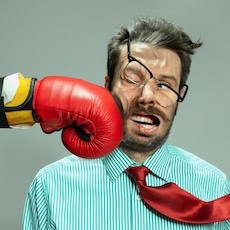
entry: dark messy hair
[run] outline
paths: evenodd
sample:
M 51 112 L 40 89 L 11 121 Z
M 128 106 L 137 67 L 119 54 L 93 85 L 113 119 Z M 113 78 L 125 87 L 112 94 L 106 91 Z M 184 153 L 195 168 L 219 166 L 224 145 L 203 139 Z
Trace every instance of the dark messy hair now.
M 198 40 L 197 42 L 192 42 L 188 35 L 181 28 L 176 26 L 162 18 L 144 18 L 142 19 L 136 19 L 130 27 L 126 27 L 122 26 L 117 34 L 111 38 L 107 48 L 107 73 L 110 78 L 110 84 L 109 88 L 111 89 L 111 87 L 114 75 L 115 69 L 117 67 L 122 48 L 127 42 L 129 37 L 131 43 L 144 43 L 149 45 L 150 47 L 165 48 L 169 49 L 177 53 L 180 58 L 181 62 L 181 73 L 180 90 L 186 83 L 187 79 L 190 72 L 191 60 L 191 55 L 194 54 L 195 49 L 200 47 L 203 43 Z

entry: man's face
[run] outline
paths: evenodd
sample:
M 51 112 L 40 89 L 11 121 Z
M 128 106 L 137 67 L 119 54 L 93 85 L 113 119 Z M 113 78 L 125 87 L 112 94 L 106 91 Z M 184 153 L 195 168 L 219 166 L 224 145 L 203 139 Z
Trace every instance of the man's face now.
M 112 87 L 112 94 L 119 99 L 124 111 L 124 137 L 121 143 L 120 147 L 125 150 L 148 153 L 156 150 L 166 141 L 172 125 L 177 108 L 177 101 L 175 100 L 169 105 L 171 106 L 164 107 L 157 102 L 156 97 L 156 90 L 155 79 L 150 79 L 145 85 L 133 88 L 120 77 L 124 75 L 124 70 L 128 62 L 127 53 L 127 48 L 125 45 L 122 49 L 119 63 L 115 71 Z M 181 62 L 179 56 L 174 52 L 168 49 L 160 48 L 151 48 L 145 44 L 141 43 L 136 43 L 131 45 L 130 51 L 131 55 L 147 67 L 156 79 L 166 83 L 177 92 L 179 91 L 181 67 Z M 109 77 L 106 77 L 105 85 L 108 87 Z

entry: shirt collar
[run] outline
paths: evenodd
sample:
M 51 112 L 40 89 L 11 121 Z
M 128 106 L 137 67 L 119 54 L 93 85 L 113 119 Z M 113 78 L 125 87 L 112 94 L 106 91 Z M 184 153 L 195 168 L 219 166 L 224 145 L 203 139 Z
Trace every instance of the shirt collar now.
M 170 163 L 170 154 L 167 147 L 167 144 L 164 144 L 142 164 L 147 167 L 153 173 L 159 177 L 165 180 L 165 181 L 169 181 L 170 179 L 170 174 L 171 170 Z
M 102 160 L 105 166 L 107 173 L 111 180 L 115 180 L 120 174 L 126 170 L 129 166 L 134 164 L 134 160 L 133 162 L 124 152 L 117 148 L 114 150 L 108 155 L 102 158 Z
M 121 150 L 117 148 L 108 155 L 102 158 L 103 163 L 106 169 L 108 175 L 112 181 L 114 180 L 131 165 L 135 165 L 136 163 L 131 159 Z M 150 169 L 153 173 L 165 180 L 169 182 L 169 172 L 170 174 L 169 161 L 170 155 L 167 149 L 167 145 L 164 145 L 160 148 L 146 160 L 143 164 L 145 166 Z

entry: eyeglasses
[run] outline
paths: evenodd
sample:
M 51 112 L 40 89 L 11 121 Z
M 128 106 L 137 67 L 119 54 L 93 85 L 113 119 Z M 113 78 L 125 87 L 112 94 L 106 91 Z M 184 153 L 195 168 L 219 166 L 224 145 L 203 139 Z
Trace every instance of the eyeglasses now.
M 153 79 L 155 84 L 154 85 L 155 89 L 153 93 L 154 93 L 156 100 L 161 106 L 166 107 L 171 106 L 173 103 L 178 102 L 182 102 L 184 99 L 188 90 L 188 86 L 186 85 L 183 86 L 183 94 L 181 95 L 175 90 L 165 81 L 161 81 L 157 79 L 147 67 L 138 60 L 132 56 L 131 57 L 130 50 L 130 40 L 129 38 L 127 44 L 128 54 L 128 58 L 129 62 L 126 66 L 124 70 L 123 75 L 120 76 L 123 81 L 123 85 L 124 84 L 131 89 L 140 88 L 144 86 L 151 79 Z

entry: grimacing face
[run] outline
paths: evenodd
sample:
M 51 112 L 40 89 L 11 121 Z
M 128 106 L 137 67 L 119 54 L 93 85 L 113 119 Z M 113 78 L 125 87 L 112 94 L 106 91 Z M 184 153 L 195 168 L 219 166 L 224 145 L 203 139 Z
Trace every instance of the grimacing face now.
M 123 46 L 121 53 L 120 60 L 115 72 L 111 91 L 113 95 L 119 98 L 124 111 L 124 137 L 119 147 L 125 151 L 132 151 L 146 154 L 150 154 L 157 150 L 166 140 L 169 134 L 176 112 L 179 103 L 175 100 L 170 106 L 166 107 L 161 106 L 156 100 L 155 95 L 155 83 L 154 79 L 150 79 L 144 86 L 132 89 L 126 84 L 124 82 L 121 77 L 128 62 L 127 53 L 127 46 Z M 158 80 L 165 82 L 171 86 L 175 90 L 179 92 L 181 65 L 180 57 L 174 52 L 168 49 L 162 48 L 150 48 L 147 44 L 139 43 L 132 43 L 130 49 L 131 55 L 147 67 Z M 108 88 L 109 82 L 109 76 L 105 76 L 105 87 Z

